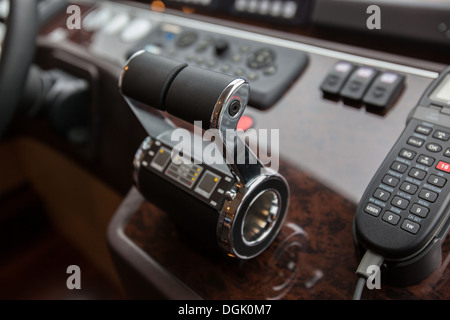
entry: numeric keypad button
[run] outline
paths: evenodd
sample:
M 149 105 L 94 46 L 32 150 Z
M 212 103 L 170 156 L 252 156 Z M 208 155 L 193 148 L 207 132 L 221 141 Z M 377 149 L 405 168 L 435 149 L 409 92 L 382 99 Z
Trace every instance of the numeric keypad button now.
M 436 175 L 430 175 L 430 176 L 427 181 L 429 183 L 438 187 L 442 187 L 446 184 L 447 180 L 444 178 L 440 177 Z
M 409 204 L 409 201 L 398 196 L 395 196 L 391 202 L 391 204 L 397 207 L 402 209 L 406 209 Z
M 374 193 L 373 196 L 378 199 L 383 201 L 387 201 L 389 199 L 390 195 L 390 193 L 386 191 L 381 189 L 377 189 Z
M 410 210 L 411 213 L 413 214 L 421 217 L 424 218 L 426 217 L 429 211 L 429 209 L 425 207 L 418 204 L 413 204 L 413 205 Z
M 435 202 L 438 196 L 438 194 L 432 191 L 426 189 L 422 189 L 419 194 L 419 197 L 422 199 L 426 200 L 430 202 Z
M 390 175 L 386 175 L 383 179 L 382 182 L 387 185 L 392 187 L 396 187 L 400 180 Z
M 425 171 L 414 168 L 412 168 L 409 173 L 409 177 L 410 176 L 419 180 L 423 180 L 426 176 L 426 172 Z
M 390 168 L 395 171 L 401 173 L 405 173 L 408 167 L 408 166 L 402 163 L 395 161 L 393 163 Z
M 400 219 L 400 216 L 396 214 L 389 211 L 386 211 L 383 215 L 382 220 L 387 222 L 393 225 L 397 225 Z
M 414 184 L 407 182 L 403 182 L 401 186 L 400 185 L 400 190 L 401 190 L 410 194 L 415 194 L 418 189 L 418 186 Z

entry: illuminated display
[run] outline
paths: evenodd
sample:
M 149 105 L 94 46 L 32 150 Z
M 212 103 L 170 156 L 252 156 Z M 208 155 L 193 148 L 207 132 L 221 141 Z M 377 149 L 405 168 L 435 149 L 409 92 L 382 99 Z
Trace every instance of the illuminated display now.
M 150 164 L 152 167 L 160 171 L 162 171 L 170 159 L 171 155 L 171 151 L 162 147 L 161 147 L 156 154 L 154 158 Z
M 209 198 L 212 193 L 219 182 L 221 178 L 221 177 L 209 171 L 206 171 L 195 189 L 196 192 L 207 198 Z
M 442 102 L 446 104 L 450 105 L 450 74 L 447 74 L 441 82 L 436 88 L 433 92 L 430 97 L 433 100 L 437 102 Z
M 189 188 L 193 186 L 195 182 L 200 175 L 203 169 L 201 166 L 193 164 L 185 163 L 182 162 L 179 164 L 172 162 L 167 169 L 165 173 L 167 175 L 182 184 Z M 180 159 L 176 158 L 174 159 L 178 161 Z

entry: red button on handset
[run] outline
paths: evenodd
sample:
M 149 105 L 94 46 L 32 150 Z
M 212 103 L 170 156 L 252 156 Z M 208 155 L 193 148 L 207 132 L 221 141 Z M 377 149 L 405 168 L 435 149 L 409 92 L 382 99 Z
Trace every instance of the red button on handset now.
M 437 164 L 436 169 L 449 173 L 450 173 L 450 164 L 442 161 L 441 161 Z

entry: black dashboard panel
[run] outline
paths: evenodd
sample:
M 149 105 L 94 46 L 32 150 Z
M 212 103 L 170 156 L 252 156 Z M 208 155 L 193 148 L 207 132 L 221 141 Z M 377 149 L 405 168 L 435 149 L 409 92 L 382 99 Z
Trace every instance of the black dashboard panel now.
M 152 53 L 164 55 L 180 61 L 237 77 L 247 78 L 251 85 L 250 101 L 249 105 L 259 109 L 267 109 L 277 101 L 307 66 L 308 57 L 305 53 L 290 49 L 266 44 L 260 42 L 240 39 L 236 37 L 225 35 L 218 35 L 212 32 L 207 32 L 174 24 L 162 23 L 154 28 L 150 34 L 142 39 L 136 47 L 129 52 L 128 57 L 140 50 L 145 50 Z
M 83 22 L 84 28 L 94 33 L 92 40 L 91 47 L 94 53 L 123 63 L 134 53 L 140 50 L 145 50 L 152 53 L 164 55 L 180 61 L 237 77 L 246 78 L 251 84 L 250 106 L 260 109 L 266 109 L 273 105 L 299 76 L 308 64 L 308 55 L 298 50 L 241 37 L 238 33 L 234 35 L 207 29 L 186 23 L 181 23 L 173 19 L 167 20 L 149 12 L 133 14 L 133 8 L 111 3 L 102 5 L 88 13 Z
M 446 47 L 450 46 L 450 35 L 448 18 L 450 15 L 450 2 L 446 0 L 407 0 L 387 1 L 377 0 L 369 2 L 364 1 L 342 0 L 316 0 L 314 11 L 311 18 L 311 23 L 324 26 L 331 28 L 336 28 L 353 32 L 359 32 L 368 35 L 372 33 L 397 39 L 409 39 L 417 43 L 441 45 Z M 369 5 L 378 7 L 379 16 L 379 29 L 373 31 L 367 26 L 369 17 L 376 12 L 369 9 Z

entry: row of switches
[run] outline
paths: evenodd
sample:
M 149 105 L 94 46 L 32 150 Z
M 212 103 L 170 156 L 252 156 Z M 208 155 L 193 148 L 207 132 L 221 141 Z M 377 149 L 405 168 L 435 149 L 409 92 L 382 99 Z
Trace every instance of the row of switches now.
M 343 61 L 339 61 L 331 70 L 321 85 L 320 89 L 326 94 L 337 95 L 345 99 L 361 102 L 367 105 L 384 109 L 390 107 L 400 94 L 404 86 L 405 78 L 404 76 L 388 71 L 381 72 L 371 67 L 365 66 L 357 66 L 349 62 Z

